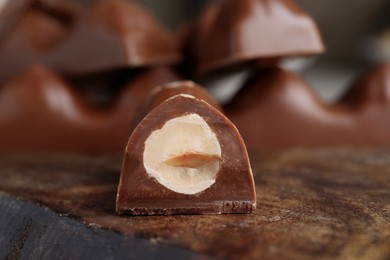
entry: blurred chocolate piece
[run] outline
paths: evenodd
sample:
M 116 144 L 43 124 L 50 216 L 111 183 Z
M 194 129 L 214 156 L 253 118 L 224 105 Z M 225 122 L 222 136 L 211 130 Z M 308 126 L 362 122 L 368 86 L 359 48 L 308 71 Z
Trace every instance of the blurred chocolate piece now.
M 334 114 L 328 111 L 328 107 L 319 100 L 308 84 L 293 73 L 277 68 L 256 71 L 229 105 L 225 108 L 228 116 L 237 127 L 242 135 L 247 145 L 248 149 L 255 149 L 274 148 L 294 146 L 304 146 L 327 145 L 338 144 L 344 141 L 343 135 L 340 137 L 337 125 L 341 124 L 338 114 L 335 110 Z
M 142 69 L 118 69 L 116 70 L 110 70 L 97 73 L 84 75 L 73 77 L 67 77 L 67 79 L 71 84 L 77 88 L 77 90 L 89 104 L 97 108 L 101 108 L 103 109 L 111 105 L 113 100 L 115 100 L 121 92 L 123 86 L 134 79 L 139 75 L 148 70 Z
M 119 214 L 144 215 L 201 214 L 248 213 L 255 211 L 256 203 L 256 196 L 254 186 L 254 182 L 246 149 L 243 141 L 234 125 L 220 112 L 202 100 L 186 94 L 181 94 L 166 100 L 148 114 L 138 126 L 131 136 L 126 149 L 118 191 L 116 209 Z
M 230 66 L 234 66 L 251 61 L 258 61 L 258 64 L 276 63 L 278 59 L 290 56 L 313 55 L 324 52 L 324 47 L 316 25 L 310 16 L 302 11 L 292 0 L 226 0 L 213 3 L 205 10 L 188 41 L 190 55 L 195 66 L 196 73 L 201 74 Z
M 143 72 L 133 79 L 126 83 L 124 89 L 121 94 L 121 100 L 132 104 L 132 110 L 127 111 L 127 112 L 131 119 L 137 117 L 140 112 L 141 105 L 146 101 L 152 90 L 156 88 L 157 86 L 171 82 L 177 81 L 181 79 L 173 70 L 167 67 L 158 67 L 151 69 L 147 69 Z M 133 129 L 134 128 L 130 128 L 130 135 Z
M 73 20 L 77 17 L 79 9 L 74 5 L 66 1 L 29 1 L 30 5 L 24 11 L 20 16 L 18 20 L 3 39 L 0 43 L 0 82 L 3 83 L 8 79 L 12 78 L 32 64 L 37 63 L 43 63 L 46 55 L 64 41 L 71 29 Z
M 390 146 L 390 123 L 388 118 L 390 117 L 390 63 L 384 63 L 379 65 L 358 77 L 341 100 L 339 105 L 347 107 L 356 118 L 355 132 L 356 132 L 356 144 L 363 146 Z
M 174 35 L 166 29 L 146 10 L 135 1 L 119 0 L 96 0 L 91 3 L 77 22 L 68 38 L 64 41 L 62 45 L 52 53 L 48 58 L 48 64 L 57 70 L 67 74 L 79 74 L 97 72 L 110 69 L 140 67 L 147 67 L 159 65 L 167 65 L 174 64 L 180 61 L 181 57 Z
M 178 78 L 169 69 L 159 68 L 145 71 L 128 83 L 119 97 L 110 108 L 102 109 L 96 109 L 86 104 L 72 87 L 46 68 L 39 66 L 33 66 L 17 77 L 12 81 L 1 87 L 0 96 L 0 153 L 43 152 L 85 152 L 96 153 L 119 152 L 123 151 L 131 133 L 129 128 L 133 116 L 139 104 L 139 100 L 144 98 L 142 89 L 147 92 L 155 86 Z
M 166 29 L 146 10 L 134 1 L 118 0 L 95 0 L 89 5 L 83 9 L 69 1 L 59 0 L 31 0 L 15 11 L 11 7 L 6 13 L 14 13 L 18 18 L 9 26 L 7 21 L 4 26 L 9 27 L 0 44 L 0 83 L 12 78 L 32 64 L 42 64 L 62 74 L 73 76 L 81 76 L 122 69 L 140 67 L 144 68 L 174 64 L 180 61 L 181 56 L 175 36 Z
M 384 108 L 390 106 L 390 63 L 384 63 L 379 65 L 367 72 L 362 75 L 357 79 L 353 83 L 349 89 L 349 90 L 339 102 L 348 105 L 356 109 L 359 107 L 375 106 Z
M 181 94 L 185 94 L 193 96 L 206 102 L 222 113 L 223 111 L 219 104 L 212 98 L 205 88 L 198 85 L 191 81 L 177 81 L 158 86 L 151 91 L 149 95 L 142 103 L 133 118 L 133 121 L 131 129 L 135 129 L 136 126 L 141 122 L 144 117 L 159 105 L 168 99 L 177 95 Z
M 318 98 L 307 83 L 294 74 L 278 68 L 267 69 L 255 72 L 253 76 L 226 108 L 227 115 L 238 128 L 250 150 L 273 148 L 325 146 L 369 147 L 373 146 L 390 145 L 390 124 L 387 119 L 390 114 L 390 65 L 382 65 L 364 76 L 357 81 L 341 102 L 333 105 L 325 103 Z
M 4 0 L 0 1 L 0 41 L 15 24 L 20 18 L 24 12 L 30 5 L 35 0 Z

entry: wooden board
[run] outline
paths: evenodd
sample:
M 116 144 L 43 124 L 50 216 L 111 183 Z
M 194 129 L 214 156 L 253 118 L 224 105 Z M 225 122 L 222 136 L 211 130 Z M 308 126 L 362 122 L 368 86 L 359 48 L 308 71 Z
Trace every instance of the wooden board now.
M 254 153 L 251 158 L 256 184 L 258 207 L 254 215 L 122 217 L 115 214 L 115 199 L 121 164 L 121 157 L 51 156 L 1 157 L 0 163 L 0 257 L 17 258 L 21 256 L 46 257 L 68 257 L 92 255 L 96 258 L 108 258 L 160 257 L 173 258 L 222 257 L 292 259 L 320 258 L 327 259 L 390 259 L 390 150 L 357 151 L 347 150 L 289 150 Z

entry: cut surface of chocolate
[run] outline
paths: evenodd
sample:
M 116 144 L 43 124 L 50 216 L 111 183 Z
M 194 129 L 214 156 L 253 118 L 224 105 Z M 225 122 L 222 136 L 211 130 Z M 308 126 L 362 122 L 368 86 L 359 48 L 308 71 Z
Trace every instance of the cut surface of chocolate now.
M 117 197 L 117 210 L 119 214 L 142 215 L 202 214 L 247 213 L 253 212 L 256 206 L 256 197 L 253 178 L 249 160 L 244 142 L 234 125 L 220 112 L 202 100 L 186 94 L 181 94 L 168 99 L 155 108 L 145 117 L 134 131 L 127 145 Z

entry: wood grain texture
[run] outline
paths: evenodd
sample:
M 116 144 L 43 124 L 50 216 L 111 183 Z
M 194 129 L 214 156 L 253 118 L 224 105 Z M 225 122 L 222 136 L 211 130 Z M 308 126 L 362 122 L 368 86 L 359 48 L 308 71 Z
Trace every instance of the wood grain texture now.
M 0 209 L 0 232 L 5 235 L 3 240 L 15 241 L 7 246 L 0 240 L 0 251 L 11 252 L 13 247 L 21 248 L 19 253 L 25 253 L 24 244 L 14 237 L 26 235 L 28 241 L 32 239 L 27 227 L 35 225 L 34 219 L 28 216 L 28 207 L 47 208 L 59 214 L 46 210 L 48 226 L 53 220 L 53 215 L 62 214 L 66 219 L 75 223 L 73 228 L 54 229 L 53 233 L 85 234 L 92 225 L 98 245 L 114 234 L 120 237 L 148 246 L 161 247 L 161 256 L 179 255 L 197 256 L 279 259 L 390 259 L 390 150 L 357 151 L 347 150 L 290 150 L 283 151 L 252 153 L 252 163 L 256 184 L 258 208 L 254 214 L 244 215 L 123 217 L 115 214 L 115 199 L 121 164 L 121 157 L 52 156 L 4 157 L 0 158 L 0 188 L 1 194 Z M 29 225 L 18 225 L 18 230 L 6 229 L 3 222 L 12 223 L 15 207 L 19 208 L 18 215 L 23 214 L 31 220 Z M 38 240 L 36 246 L 56 249 L 55 239 Z M 117 250 L 110 251 L 112 257 L 123 256 L 124 244 L 119 242 Z M 43 206 L 38 207 L 21 201 L 16 198 Z M 83 248 L 78 247 L 79 252 L 83 252 Z

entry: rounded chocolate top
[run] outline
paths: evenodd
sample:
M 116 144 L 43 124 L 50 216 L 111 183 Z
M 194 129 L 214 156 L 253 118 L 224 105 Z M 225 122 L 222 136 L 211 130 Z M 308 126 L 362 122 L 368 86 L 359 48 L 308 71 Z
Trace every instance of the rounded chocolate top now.
M 200 74 L 210 72 L 228 66 L 235 65 L 239 63 L 261 59 L 271 59 L 289 56 L 318 54 L 324 52 L 324 47 L 316 25 L 310 16 L 305 13 L 291 0 L 227 0 L 212 4 L 205 10 L 188 41 L 189 49 L 195 64 L 195 71 Z

